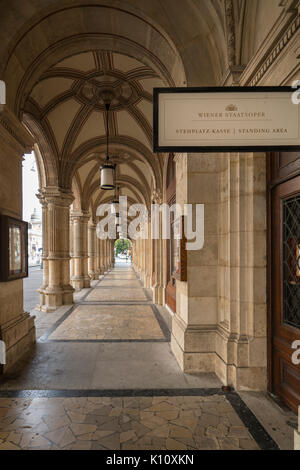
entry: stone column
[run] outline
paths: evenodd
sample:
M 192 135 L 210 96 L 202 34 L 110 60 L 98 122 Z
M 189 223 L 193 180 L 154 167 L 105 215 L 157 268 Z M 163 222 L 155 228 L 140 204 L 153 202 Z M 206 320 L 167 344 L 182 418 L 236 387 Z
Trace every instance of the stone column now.
M 73 303 L 73 294 L 74 290 L 70 284 L 70 251 L 69 216 L 70 206 L 73 200 L 73 194 L 69 192 L 56 187 L 47 187 L 40 190 L 39 198 L 41 199 L 43 206 L 47 211 L 45 219 L 46 224 L 43 228 L 44 235 L 43 239 L 46 249 L 47 259 L 45 259 L 47 271 L 40 292 L 43 304 L 39 306 L 41 310 L 47 312 L 55 311 L 59 306 Z M 47 279 L 47 287 L 45 284 L 45 279 Z
M 32 150 L 34 143 L 32 137 L 22 125 L 14 114 L 5 106 L 1 104 L 0 109 L 0 208 L 1 214 L 13 217 L 18 219 L 22 219 L 22 156 Z M 5 343 L 6 353 L 6 365 L 0 365 L 0 374 L 5 372 L 28 351 L 35 341 L 35 336 L 34 317 L 24 311 L 23 302 L 23 279 L 6 282 L 0 282 L 0 338 Z
M 108 268 L 111 269 L 112 265 L 111 247 L 111 240 L 109 240 L 107 241 L 108 257 Z
M 93 280 L 97 279 L 96 262 L 96 255 L 97 257 L 96 250 L 96 224 L 90 221 L 88 225 L 88 273 L 91 280 Z
M 101 273 L 100 266 L 100 241 L 98 238 L 96 232 L 95 234 L 95 247 L 96 251 L 95 264 L 95 275 L 97 280 L 98 280 Z
M 105 262 L 104 257 L 104 240 L 98 239 L 99 247 L 99 265 L 100 275 L 104 275 L 105 271 L 104 262 Z
M 105 271 L 106 273 L 109 269 L 108 252 L 108 240 L 105 240 L 104 243 L 104 251 L 105 267 Z
M 187 269 L 188 279 L 186 283 L 176 279 L 176 313 L 172 320 L 172 331 L 171 344 L 172 350 L 183 370 L 187 372 L 197 371 L 210 372 L 215 372 L 215 336 L 217 320 L 218 292 L 218 239 L 219 197 L 219 166 L 222 156 L 202 154 L 186 154 L 176 156 L 176 202 L 184 210 L 184 204 L 193 204 L 193 221 L 195 225 L 196 204 L 204 204 L 204 218 L 205 238 L 204 247 L 199 250 L 187 250 Z
M 111 245 L 111 254 L 112 262 L 112 266 L 113 268 L 115 263 L 114 254 L 114 246 L 115 240 L 112 240 Z
M 71 280 L 74 274 L 74 238 L 73 221 L 71 217 L 70 218 L 70 258 L 71 256 L 70 263 L 70 278 Z
M 88 225 L 89 215 L 85 213 L 74 213 L 74 211 L 71 215 L 73 222 L 74 249 L 73 254 L 74 270 L 74 274 L 71 281 L 74 288 L 77 290 L 90 287 L 90 279 L 88 273 L 88 245 L 87 241 L 88 237 Z
M 160 305 L 164 304 L 165 291 L 164 286 L 163 259 L 164 255 L 162 235 L 162 217 L 160 213 L 159 218 L 159 228 L 158 226 L 159 234 L 159 239 L 154 239 L 153 242 L 155 255 L 154 258 L 154 265 L 155 281 L 152 287 L 153 291 L 153 302 Z M 154 194 L 152 199 L 155 204 L 162 204 L 162 197 L 158 194 Z
M 40 295 L 40 304 L 36 307 L 39 309 L 46 304 L 44 293 L 44 291 L 47 287 L 49 283 L 49 276 L 48 253 L 48 234 L 47 230 L 48 224 L 48 210 L 46 201 L 41 197 L 43 196 L 38 196 L 42 207 L 42 231 L 43 249 L 42 253 L 43 273 L 43 284 L 38 291 Z
M 148 226 L 148 237 L 145 241 L 145 287 L 150 289 L 151 285 L 151 252 L 152 248 L 151 231 L 151 225 L 149 221 Z

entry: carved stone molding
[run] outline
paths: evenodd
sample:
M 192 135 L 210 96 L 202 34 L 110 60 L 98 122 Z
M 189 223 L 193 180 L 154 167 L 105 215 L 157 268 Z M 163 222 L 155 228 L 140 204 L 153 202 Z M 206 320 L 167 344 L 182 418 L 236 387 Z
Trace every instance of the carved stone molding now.
M 158 204 L 162 204 L 163 199 L 162 195 L 163 194 L 159 191 L 156 190 L 152 192 L 152 194 L 151 198 L 153 203 Z
M 241 78 L 243 85 L 253 86 L 257 86 L 262 79 L 268 71 L 274 64 L 278 58 L 283 52 L 291 41 L 299 31 L 300 27 L 300 15 L 294 13 L 295 16 L 291 22 L 287 26 L 285 30 L 282 34 L 280 38 L 276 40 L 265 54 L 263 54 L 261 59 L 257 60 L 258 53 L 253 59 L 253 66 L 251 63 L 245 70 Z
M 2 138 L 2 142 L 13 148 L 17 153 L 23 154 L 32 150 L 34 145 L 34 139 L 17 118 L 9 109 L 6 105 L 0 105 L 0 134 Z
M 227 41 L 228 63 L 230 67 L 236 65 L 236 43 L 235 26 L 234 9 L 233 0 L 225 0 L 225 9 L 226 31 Z

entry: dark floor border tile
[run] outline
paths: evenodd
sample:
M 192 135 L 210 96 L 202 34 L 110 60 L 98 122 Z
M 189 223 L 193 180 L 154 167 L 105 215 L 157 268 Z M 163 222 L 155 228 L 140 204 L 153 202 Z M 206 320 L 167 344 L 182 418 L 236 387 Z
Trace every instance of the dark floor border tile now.
M 157 321 L 165 337 L 166 342 L 170 342 L 171 340 L 171 333 L 164 319 L 161 314 L 157 308 L 155 304 L 152 303 L 151 306 Z
M 98 390 L 94 389 L 78 390 L 70 390 L 66 389 L 62 390 L 0 390 L 0 398 L 58 398 L 95 397 L 158 397 L 195 396 L 212 396 L 220 393 L 220 389 L 216 388 L 198 389 L 200 388 L 177 389 L 108 389 Z
M 242 399 L 238 393 L 234 392 L 225 393 L 225 396 L 252 436 L 262 451 L 263 450 L 280 450 L 277 444 L 268 433 Z
M 164 338 L 158 339 L 160 338 L 155 338 L 151 339 L 149 338 L 147 339 L 103 339 L 99 340 L 83 339 L 48 339 L 47 342 L 56 343 L 161 343 L 168 342 L 168 340 Z

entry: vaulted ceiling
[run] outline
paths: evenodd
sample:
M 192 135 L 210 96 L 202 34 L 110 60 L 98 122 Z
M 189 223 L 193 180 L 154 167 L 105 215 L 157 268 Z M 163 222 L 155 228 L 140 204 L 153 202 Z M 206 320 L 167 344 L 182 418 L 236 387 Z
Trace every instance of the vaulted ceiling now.
M 101 200 L 113 198 L 113 193 L 100 191 L 99 186 L 99 167 L 105 157 L 106 125 L 106 115 L 104 102 L 102 97 L 103 91 L 109 90 L 113 96 L 109 115 L 110 159 L 117 164 L 116 180 L 122 195 L 127 195 L 129 200 L 150 203 L 152 189 L 156 186 L 156 176 L 160 171 L 161 165 L 157 156 L 152 154 L 152 100 L 153 88 L 166 86 L 165 82 L 150 68 L 134 58 L 124 54 L 94 50 L 68 57 L 46 70 L 32 89 L 24 107 L 24 118 L 29 128 L 34 123 L 38 125 L 48 149 L 56 161 L 56 166 L 66 165 L 72 169 L 72 188 L 77 197 L 75 205 L 78 209 L 90 210 L 94 213 Z

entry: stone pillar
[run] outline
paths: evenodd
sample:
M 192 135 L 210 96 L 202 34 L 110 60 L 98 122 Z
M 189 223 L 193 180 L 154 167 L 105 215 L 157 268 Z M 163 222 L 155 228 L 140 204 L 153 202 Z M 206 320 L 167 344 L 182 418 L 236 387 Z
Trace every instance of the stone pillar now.
M 102 240 L 102 252 L 103 268 L 103 273 L 105 274 L 107 271 L 107 266 L 106 249 L 106 240 Z
M 40 306 L 41 310 L 47 312 L 55 311 L 59 306 L 73 303 L 73 292 L 74 290 L 70 284 L 70 251 L 69 216 L 70 206 L 73 200 L 73 194 L 56 187 L 47 187 L 40 190 L 39 197 L 42 202 L 43 208 L 43 212 L 48 211 L 44 215 L 43 240 L 45 247 L 44 259 L 46 262 L 46 271 L 42 286 L 39 291 L 41 295 L 42 304 Z
M 48 212 L 47 205 L 46 201 L 40 198 L 40 202 L 42 207 L 42 237 L 43 243 L 42 241 L 43 249 L 42 253 L 43 273 L 43 283 L 38 291 L 40 295 L 40 304 L 36 307 L 39 309 L 46 304 L 44 292 L 47 287 L 49 283 L 49 276 L 48 253 L 48 235 L 47 231 L 48 223 Z
M 74 275 L 74 236 L 73 221 L 71 217 L 70 218 L 70 258 L 71 256 L 70 263 L 70 278 L 71 280 Z
M 95 247 L 96 251 L 95 264 L 95 275 L 97 280 L 98 280 L 101 273 L 100 266 L 100 241 L 97 236 L 96 231 L 95 233 Z
M 99 253 L 99 267 L 100 275 L 104 275 L 105 270 L 104 267 L 104 240 L 98 239 Z
M 220 186 L 219 233 L 221 239 L 219 243 L 219 278 L 218 328 L 216 336 L 216 372 L 225 384 L 239 389 L 243 387 L 262 390 L 267 388 L 267 337 L 266 306 L 267 302 L 266 269 L 266 154 L 246 154 L 234 155 L 230 154 L 223 158 L 220 176 Z
M 162 238 L 162 218 L 160 213 L 159 218 L 159 239 L 154 239 L 153 242 L 155 255 L 154 258 L 154 267 L 153 265 L 155 276 L 155 281 L 152 287 L 153 293 L 153 302 L 160 305 L 164 304 L 165 293 L 164 284 L 163 262 L 164 252 L 163 248 L 164 246 Z M 160 205 L 162 202 L 161 196 L 155 193 L 152 198 L 153 202 Z
M 109 240 L 107 241 L 108 255 L 108 266 L 110 270 L 112 267 L 112 261 L 111 244 L 111 240 Z
M 151 233 L 151 225 L 149 221 L 148 226 L 148 237 L 145 241 L 145 287 L 150 289 L 151 285 L 151 252 L 152 248 Z
M 214 155 L 185 154 L 176 157 L 176 202 L 184 210 L 184 204 L 193 204 L 193 217 L 195 217 L 195 204 L 204 204 L 205 216 L 205 238 L 204 247 L 200 250 L 192 250 L 187 252 L 187 258 L 188 282 L 182 282 L 176 279 L 176 313 L 172 319 L 172 327 L 171 348 L 184 372 L 200 371 L 207 372 L 215 372 L 215 335 L 217 319 L 218 287 L 217 283 L 218 269 L 218 225 L 219 181 L 218 177 L 219 167 L 219 158 Z
M 111 246 L 112 260 L 112 267 L 114 267 L 115 263 L 114 250 L 115 240 L 112 240 Z
M 77 290 L 90 287 L 90 278 L 88 274 L 88 225 L 89 215 L 86 213 L 77 213 L 73 212 L 71 215 L 73 222 L 74 252 L 73 250 L 74 274 L 71 281 L 74 288 Z
M 96 224 L 90 221 L 88 225 L 88 273 L 91 280 L 97 280 L 96 257 L 97 256 L 96 249 Z
M 267 382 L 266 363 L 266 166 L 266 158 L 264 154 L 194 154 L 178 156 L 176 160 L 176 202 L 182 206 L 186 203 L 193 204 L 204 204 L 204 244 L 202 249 L 187 251 L 187 282 L 176 281 L 176 313 L 172 320 L 172 350 L 184 372 L 215 372 L 224 384 L 239 389 L 245 388 L 261 390 L 266 389 Z
M 10 216 L 15 218 L 22 219 L 22 156 L 32 150 L 34 142 L 31 136 L 18 120 L 15 115 L 8 110 L 7 106 L 1 105 L 0 110 L 0 209 L 1 214 Z M 0 338 L 5 343 L 6 353 L 6 365 L 0 365 L 0 374 L 5 372 L 28 351 L 35 341 L 35 337 L 34 316 L 31 317 L 29 313 L 24 312 L 23 301 L 23 279 L 6 282 L 0 282 Z

